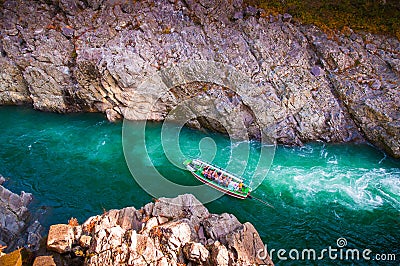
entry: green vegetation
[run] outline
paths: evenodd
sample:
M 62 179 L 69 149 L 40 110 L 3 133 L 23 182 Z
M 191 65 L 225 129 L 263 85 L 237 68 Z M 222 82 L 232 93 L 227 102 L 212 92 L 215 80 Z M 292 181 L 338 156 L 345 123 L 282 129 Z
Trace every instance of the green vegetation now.
M 356 31 L 364 31 L 379 34 L 386 34 L 400 38 L 400 0 L 321 0 L 317 1 L 313 0 L 283 0 L 277 1 L 247 0 L 247 4 L 251 4 L 265 9 L 267 14 L 288 13 L 292 15 L 295 19 L 307 24 L 314 24 L 325 30 L 333 29 L 336 30 L 341 30 L 345 27 L 349 27 Z

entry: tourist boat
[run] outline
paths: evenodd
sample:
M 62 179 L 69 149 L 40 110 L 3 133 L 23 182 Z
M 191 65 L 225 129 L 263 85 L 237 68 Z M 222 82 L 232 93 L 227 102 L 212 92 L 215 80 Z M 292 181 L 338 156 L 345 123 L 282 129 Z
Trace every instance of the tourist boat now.
M 211 187 L 231 196 L 241 199 L 251 198 L 250 196 L 251 188 L 243 183 L 243 180 L 224 170 L 216 166 L 198 159 L 189 159 L 182 162 L 186 167 L 198 180 Z M 220 176 L 225 179 L 222 182 L 221 179 L 216 180 L 208 177 L 205 173 L 204 169 L 208 169 L 212 172 L 217 172 L 219 177 Z

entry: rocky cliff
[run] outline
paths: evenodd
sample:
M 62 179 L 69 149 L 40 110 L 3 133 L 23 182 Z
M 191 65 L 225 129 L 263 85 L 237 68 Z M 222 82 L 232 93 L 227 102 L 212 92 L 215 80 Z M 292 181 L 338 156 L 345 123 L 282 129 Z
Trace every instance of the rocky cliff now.
M 193 196 L 188 193 L 171 199 L 167 198 L 161 198 L 154 203 L 149 203 L 139 209 L 129 207 L 119 210 L 111 210 L 101 215 L 91 217 L 81 225 L 75 224 L 59 224 L 51 226 L 49 232 L 47 240 L 47 249 L 63 255 L 57 256 L 44 255 L 36 257 L 34 265 L 92 265 L 261 265 L 274 265 L 264 250 L 264 246 L 258 234 L 253 225 L 247 222 L 242 224 L 232 215 L 225 213 L 220 215 L 212 214 Z
M 362 141 L 367 140 L 396 157 L 400 157 L 400 89 L 400 45 L 397 39 L 353 32 L 350 28 L 328 35 L 315 26 L 302 25 L 292 20 L 291 15 L 269 16 L 262 10 L 243 4 L 241 0 L 199 1 L 186 0 L 170 1 L 67 0 L 1 1 L 0 14 L 0 104 L 30 103 L 38 110 L 61 112 L 85 111 L 106 113 L 110 121 L 125 115 L 128 108 L 136 110 L 129 118 L 161 120 L 184 100 L 195 99 L 200 109 L 189 112 L 205 114 L 190 121 L 192 126 L 212 128 L 222 132 L 235 132 L 244 125 L 252 137 L 257 138 L 264 133 L 270 134 L 281 143 L 300 144 L 306 141 L 321 140 L 331 142 Z M 145 80 L 155 76 L 159 78 L 158 86 L 166 89 L 161 96 L 159 87 L 143 85 Z M 249 83 L 232 75 L 232 68 L 249 78 Z M 222 119 L 216 122 L 208 116 Z
M 39 249 L 39 243 L 41 239 L 42 227 L 38 221 L 33 218 L 27 207 L 32 200 L 32 195 L 29 193 L 21 192 L 21 195 L 17 195 L 1 185 L 6 181 L 4 177 L 0 175 L 0 246 L 8 246 L 5 250 L 6 252 L 21 247 L 25 247 L 33 251 Z M 2 251 L 1 247 L 0 251 Z

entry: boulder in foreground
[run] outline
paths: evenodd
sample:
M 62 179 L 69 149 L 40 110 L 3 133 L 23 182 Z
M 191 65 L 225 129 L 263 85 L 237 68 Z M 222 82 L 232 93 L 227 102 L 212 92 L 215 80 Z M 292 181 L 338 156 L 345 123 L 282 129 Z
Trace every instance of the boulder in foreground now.
M 173 198 L 161 198 L 155 203 L 150 203 L 137 210 L 132 207 L 125 208 L 121 210 L 111 210 L 102 215 L 91 217 L 81 225 L 75 226 L 64 224 L 55 225 L 51 226 L 47 243 L 47 248 L 62 254 L 67 257 L 81 257 L 82 264 L 87 265 L 171 265 L 193 264 L 198 265 L 274 265 L 269 256 L 263 259 L 257 257 L 258 250 L 264 248 L 263 242 L 254 227 L 249 223 L 241 224 L 234 215 L 226 214 L 218 215 L 210 213 L 193 195 L 186 194 Z

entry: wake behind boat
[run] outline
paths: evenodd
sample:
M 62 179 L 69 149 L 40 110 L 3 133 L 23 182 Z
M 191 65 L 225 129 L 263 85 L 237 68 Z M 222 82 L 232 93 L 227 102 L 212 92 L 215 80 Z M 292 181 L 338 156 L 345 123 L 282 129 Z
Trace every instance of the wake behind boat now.
M 184 161 L 184 164 L 189 171 L 200 181 L 209 186 L 231 196 L 241 199 L 245 199 L 250 196 L 251 188 L 243 183 L 243 180 L 224 170 L 218 167 L 206 162 L 197 159 L 189 160 Z

